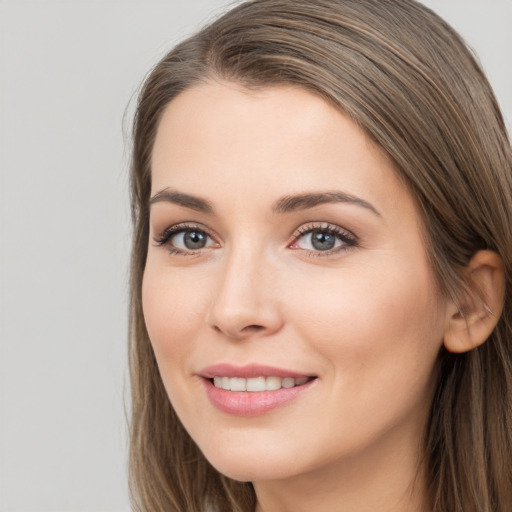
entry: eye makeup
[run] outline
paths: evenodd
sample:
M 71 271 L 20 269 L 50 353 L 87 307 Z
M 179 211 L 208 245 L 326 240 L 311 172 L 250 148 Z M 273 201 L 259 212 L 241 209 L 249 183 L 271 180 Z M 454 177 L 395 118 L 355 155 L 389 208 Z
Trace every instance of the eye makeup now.
M 301 250 L 306 251 L 308 255 L 316 257 L 330 256 L 357 246 L 358 242 L 357 237 L 349 231 L 341 227 L 334 224 L 319 222 L 321 223 L 310 223 L 300 226 L 293 235 L 293 241 L 288 247 L 294 250 Z
M 349 231 L 337 225 L 323 222 L 315 222 L 302 225 L 292 234 L 292 241 L 288 243 L 287 248 L 294 250 L 300 250 L 313 257 L 330 256 L 348 250 L 358 245 L 357 237 Z M 220 244 L 213 233 L 203 225 L 194 223 L 178 223 L 167 228 L 159 235 L 154 237 L 155 247 L 165 247 L 172 255 L 195 255 L 205 249 L 219 248 Z
M 220 247 L 219 243 L 215 241 L 214 237 L 207 228 L 201 225 L 189 223 L 180 223 L 172 226 L 165 229 L 162 234 L 154 238 L 155 246 L 164 247 L 172 254 L 185 256 L 198 254 L 202 249 Z

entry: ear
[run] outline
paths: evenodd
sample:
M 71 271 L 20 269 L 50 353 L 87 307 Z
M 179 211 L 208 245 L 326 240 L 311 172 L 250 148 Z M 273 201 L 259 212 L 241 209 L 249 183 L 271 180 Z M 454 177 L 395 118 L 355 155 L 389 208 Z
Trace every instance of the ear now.
M 447 325 L 444 336 L 444 344 L 446 349 L 451 352 L 458 353 L 469 351 L 485 342 L 495 327 L 503 310 L 505 290 L 505 278 L 502 260 L 497 253 L 487 250 L 480 250 L 473 256 L 467 268 L 468 278 L 468 291 L 458 308 L 454 303 L 448 312 Z

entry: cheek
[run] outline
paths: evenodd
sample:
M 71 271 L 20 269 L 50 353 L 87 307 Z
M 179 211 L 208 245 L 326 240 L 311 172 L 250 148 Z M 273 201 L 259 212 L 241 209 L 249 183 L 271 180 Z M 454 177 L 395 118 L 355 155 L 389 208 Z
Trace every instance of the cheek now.
M 197 329 L 200 324 L 200 319 L 204 320 L 205 299 L 200 292 L 202 287 L 194 285 L 196 281 L 189 282 L 178 272 L 157 270 L 148 265 L 144 274 L 142 289 L 142 301 L 144 317 L 148 332 L 159 366 L 168 365 L 179 366 L 188 351 L 192 349 Z
M 441 346 L 444 327 L 439 298 L 426 261 L 424 265 L 388 261 L 383 258 L 384 264 L 377 267 L 349 268 L 339 272 L 326 273 L 324 277 L 310 280 L 307 294 L 302 295 L 302 300 L 294 299 L 295 316 L 301 336 L 321 354 L 337 383 L 354 396 L 359 396 L 367 391 L 369 396 L 380 396 L 374 390 L 379 389 L 392 395 L 400 385 L 423 391 L 430 379 L 437 354 Z
M 142 289 L 142 299 L 144 318 L 164 387 L 175 410 L 180 418 L 193 414 L 200 415 L 199 403 L 190 392 L 190 377 L 193 372 L 191 365 L 191 355 L 197 352 L 201 339 L 199 331 L 204 322 L 208 301 L 204 294 L 204 282 L 200 279 L 189 279 L 186 272 L 181 269 L 172 269 L 153 266 L 148 264 L 145 271 Z

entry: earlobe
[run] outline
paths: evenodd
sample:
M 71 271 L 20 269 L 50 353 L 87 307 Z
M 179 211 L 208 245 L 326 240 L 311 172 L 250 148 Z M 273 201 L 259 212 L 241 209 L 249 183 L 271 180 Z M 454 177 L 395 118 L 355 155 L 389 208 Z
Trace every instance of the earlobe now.
M 484 343 L 490 335 L 495 327 L 502 312 L 505 292 L 505 280 L 502 260 L 497 253 L 487 250 L 480 250 L 473 256 L 468 266 L 468 292 L 461 303 L 462 311 L 457 306 L 448 312 L 447 326 L 444 336 L 444 344 L 446 349 L 451 352 L 458 353 L 466 352 Z

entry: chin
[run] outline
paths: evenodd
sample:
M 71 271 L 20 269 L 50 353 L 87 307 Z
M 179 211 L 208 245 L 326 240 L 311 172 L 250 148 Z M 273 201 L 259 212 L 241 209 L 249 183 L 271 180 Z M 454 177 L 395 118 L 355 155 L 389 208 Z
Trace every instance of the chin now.
M 220 473 L 234 480 L 244 482 L 251 482 L 267 480 L 278 480 L 290 478 L 307 471 L 307 454 L 302 450 L 297 448 L 292 451 L 286 450 L 281 450 L 273 444 L 262 445 L 257 443 L 251 445 L 246 442 L 233 444 L 229 446 L 219 443 L 216 448 L 203 450 L 203 454 L 211 465 Z M 300 453 L 300 458 L 296 455 Z
M 220 473 L 233 480 L 243 482 L 254 482 L 268 480 L 280 480 L 295 476 L 289 467 L 283 467 L 277 462 L 268 456 L 268 462 L 266 463 L 259 458 L 254 458 L 251 460 L 209 460 L 213 467 Z

